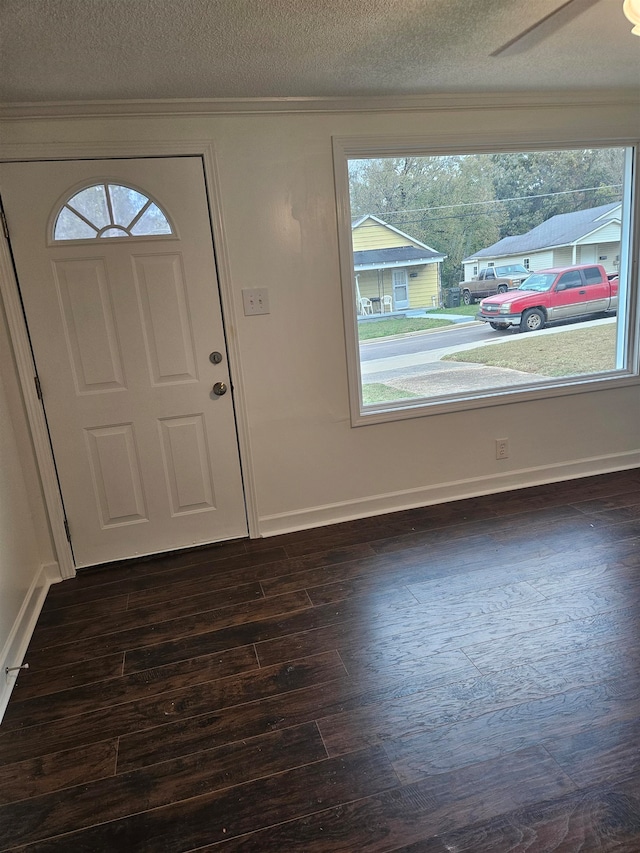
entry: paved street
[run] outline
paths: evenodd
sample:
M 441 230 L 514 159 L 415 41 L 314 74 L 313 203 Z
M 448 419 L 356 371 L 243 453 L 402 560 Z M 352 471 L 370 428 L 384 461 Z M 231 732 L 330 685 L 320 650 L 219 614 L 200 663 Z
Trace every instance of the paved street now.
M 361 358 L 362 362 L 434 350 L 445 346 L 450 347 L 489 340 L 498 337 L 497 333 L 489 328 L 487 324 L 472 321 L 461 325 L 457 325 L 430 332 L 412 334 L 385 339 L 375 339 L 371 341 L 366 341 L 361 344 Z

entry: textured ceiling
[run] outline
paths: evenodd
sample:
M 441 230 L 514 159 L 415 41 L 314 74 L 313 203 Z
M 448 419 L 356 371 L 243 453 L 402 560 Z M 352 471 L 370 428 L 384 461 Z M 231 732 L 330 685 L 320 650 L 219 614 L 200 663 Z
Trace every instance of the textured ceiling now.
M 231 98 L 384 95 L 637 87 L 640 80 L 640 38 L 631 34 L 631 26 L 622 13 L 622 0 L 600 0 L 540 43 L 519 54 L 491 57 L 491 52 L 561 4 L 561 0 L 295 0 L 0 0 L 0 102 L 191 98 Z

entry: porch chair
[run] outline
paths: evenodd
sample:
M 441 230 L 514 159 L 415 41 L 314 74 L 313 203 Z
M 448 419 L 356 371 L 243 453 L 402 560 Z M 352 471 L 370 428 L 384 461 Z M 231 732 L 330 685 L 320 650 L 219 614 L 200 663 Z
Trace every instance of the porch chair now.
M 391 295 L 383 295 L 382 300 L 381 309 L 383 314 L 388 306 L 389 312 L 393 312 L 393 304 Z
M 359 302 L 360 315 L 372 315 L 373 311 L 372 303 L 370 299 L 366 297 L 360 297 Z

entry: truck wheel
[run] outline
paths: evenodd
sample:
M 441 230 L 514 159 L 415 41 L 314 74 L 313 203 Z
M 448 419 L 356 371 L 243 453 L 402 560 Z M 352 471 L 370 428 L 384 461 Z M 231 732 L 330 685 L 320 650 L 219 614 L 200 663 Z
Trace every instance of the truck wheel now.
M 471 305 L 474 301 L 471 294 L 469 290 L 464 290 L 462 296 L 463 303 L 466 305 Z
M 509 328 L 509 324 L 505 323 L 490 322 L 489 324 L 491 328 L 497 331 L 501 331 L 506 330 Z
M 498 293 L 504 293 L 508 291 L 508 286 L 503 284 L 498 287 Z
M 520 325 L 520 329 L 522 332 L 535 331 L 543 328 L 545 324 L 545 317 L 542 311 L 536 308 L 532 308 L 525 311 L 522 317 Z

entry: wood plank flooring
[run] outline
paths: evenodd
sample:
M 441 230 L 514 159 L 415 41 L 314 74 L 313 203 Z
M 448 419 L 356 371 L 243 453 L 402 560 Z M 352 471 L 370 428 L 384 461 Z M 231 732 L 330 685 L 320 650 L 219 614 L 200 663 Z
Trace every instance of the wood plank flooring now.
M 88 571 L 50 590 L 26 657 L 31 669 L 21 673 L 0 731 L 0 850 L 35 853 L 117 851 L 155 853 L 277 853 L 452 853 L 640 852 L 640 469 L 408 511 L 259 541 L 241 541 Z

